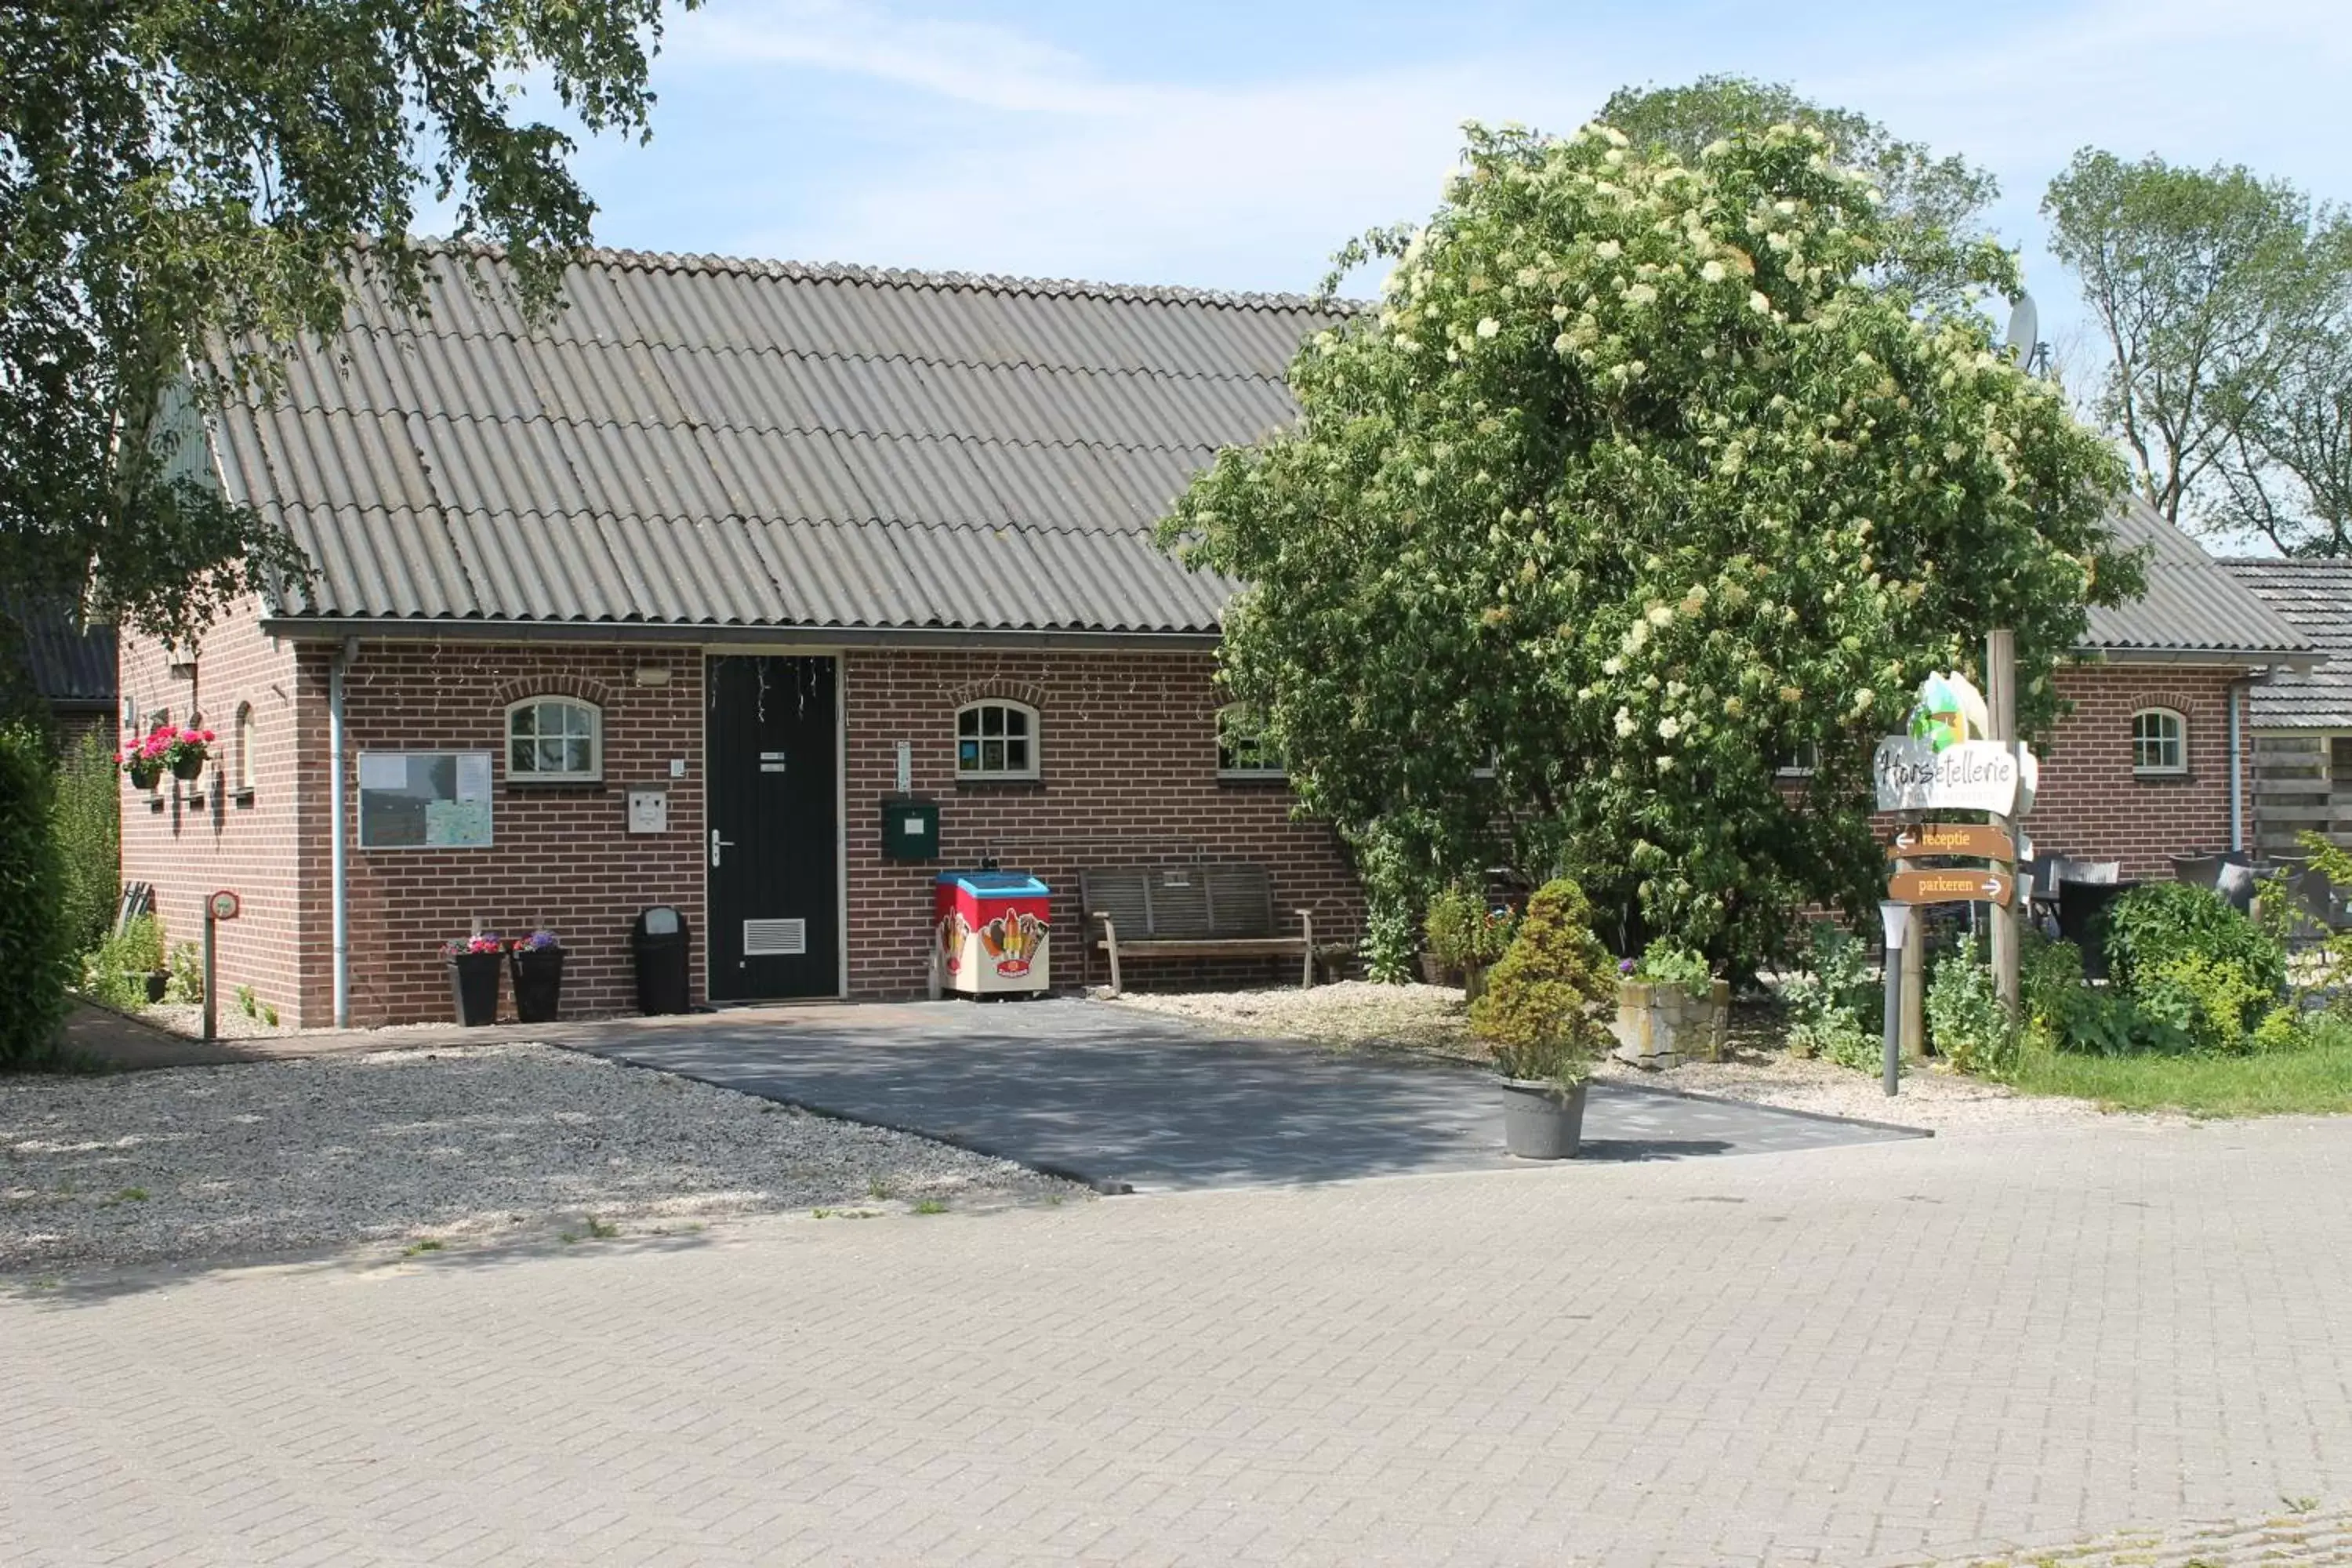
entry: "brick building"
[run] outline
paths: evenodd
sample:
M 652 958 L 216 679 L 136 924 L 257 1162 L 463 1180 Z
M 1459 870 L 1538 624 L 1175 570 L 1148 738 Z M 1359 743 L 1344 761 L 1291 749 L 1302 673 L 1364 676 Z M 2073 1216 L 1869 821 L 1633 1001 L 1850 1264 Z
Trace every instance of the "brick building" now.
M 1361 902 L 1336 834 L 1305 819 L 1259 750 L 1221 725 L 1213 670 L 1219 615 L 1235 584 L 1175 564 L 1149 535 L 1190 472 L 1293 417 L 1282 377 L 1297 343 L 1328 319 L 1310 300 L 599 253 L 571 272 L 563 312 L 536 328 L 463 274 L 489 259 L 445 254 L 422 320 L 368 297 L 333 349 L 299 353 L 278 406 L 224 413 L 206 433 L 224 489 L 284 526 L 314 563 L 312 578 L 244 605 L 184 651 L 126 637 L 121 679 L 143 723 L 199 718 L 225 737 L 221 763 L 194 784 L 125 792 L 125 874 L 154 882 L 168 929 L 192 929 L 206 889 L 236 887 L 247 913 L 223 931 L 222 972 L 308 1026 L 335 1017 L 337 888 L 345 913 L 349 1016 L 360 1024 L 447 1015 L 438 944 L 474 929 L 556 929 L 572 952 L 564 1010 L 587 1015 L 630 1006 L 629 921 L 646 904 L 677 904 L 694 924 L 696 998 L 918 994 L 927 983 L 932 875 L 991 857 L 1053 884 L 1057 980 L 1078 978 L 1076 872 L 1087 866 L 1242 860 L 1268 868 L 1277 910 L 1310 910 L 1319 936 L 1357 931 Z M 2159 547 L 2147 601 L 2094 626 L 2098 660 L 2067 673 L 2079 711 L 2053 740 L 2033 830 L 2048 848 L 2150 865 L 2229 834 L 2231 695 L 2251 668 L 2303 656 L 2304 643 L 2176 532 L 2137 515 L 2117 523 Z M 883 803 L 907 794 L 940 805 L 937 860 L 885 858 Z M 2176 727 L 2136 742 L 2133 728 L 2159 709 Z
M 2251 786 L 2254 847 L 2266 857 L 2303 854 L 2300 835 L 2315 831 L 2352 846 L 2352 560 L 2261 558 L 2225 562 L 2233 576 L 2316 645 L 2324 658 L 2317 668 L 2284 668 L 2252 687 L 2249 695 L 2253 777 Z
M 111 746 L 117 731 L 117 638 L 112 626 L 83 623 L 64 605 L 11 592 L 0 595 L 0 657 L 16 658 L 19 668 L 10 673 L 49 711 L 61 749 L 71 752 L 86 734 L 99 734 Z

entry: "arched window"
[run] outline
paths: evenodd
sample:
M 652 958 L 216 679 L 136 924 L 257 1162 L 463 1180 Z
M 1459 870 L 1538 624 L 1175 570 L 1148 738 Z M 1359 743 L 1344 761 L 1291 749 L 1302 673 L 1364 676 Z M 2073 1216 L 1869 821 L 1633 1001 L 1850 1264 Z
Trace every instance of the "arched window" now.
M 2186 773 L 2185 721 L 2179 713 L 2169 709 L 2151 708 L 2136 712 L 2133 721 L 2133 768 L 2136 774 L 2179 774 Z
M 1238 704 L 1221 707 L 1216 715 L 1218 734 L 1217 770 L 1219 776 L 1228 778 L 1282 778 L 1287 773 L 1282 754 L 1250 721 L 1246 710 Z
M 1022 703 L 999 699 L 966 704 L 956 714 L 956 773 L 959 780 L 1034 779 L 1039 776 L 1039 729 L 1036 710 Z
M 252 792 L 256 787 L 257 775 L 257 727 L 252 705 L 247 702 L 239 705 L 236 712 L 234 730 L 234 772 L 235 788 L 241 792 Z
M 539 696 L 515 702 L 507 709 L 508 774 L 512 781 L 538 783 L 594 783 L 602 780 L 601 712 L 593 704 L 568 697 Z

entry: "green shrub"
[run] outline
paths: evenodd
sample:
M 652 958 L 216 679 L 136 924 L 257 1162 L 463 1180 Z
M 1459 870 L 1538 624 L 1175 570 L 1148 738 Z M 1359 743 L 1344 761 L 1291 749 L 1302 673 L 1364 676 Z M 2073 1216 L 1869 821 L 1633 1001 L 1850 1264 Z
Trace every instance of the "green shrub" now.
M 1471 1031 L 1487 1043 L 1504 1077 L 1524 1079 L 1549 1079 L 1566 1087 L 1582 1080 L 1611 1038 L 1605 1026 L 1591 1014 L 1591 1005 L 1613 996 L 1616 975 L 1609 954 L 1592 932 L 1591 907 L 1575 881 L 1561 878 L 1546 884 L 1530 900 L 1511 944 L 1489 973 L 1486 992 L 1470 1008 Z
M 1924 1004 L 1928 1040 L 1959 1072 L 1997 1076 L 2012 1067 L 2019 1046 L 2019 1030 L 1999 1001 L 1990 966 L 1981 958 L 1973 942 L 1966 942 L 1937 957 L 1933 965 Z
M 54 782 L 47 749 L 37 732 L 26 725 L 0 729 L 0 1068 L 25 1068 L 47 1065 L 58 1058 L 72 950 L 64 911 L 65 877 L 51 817 Z
M 120 895 L 120 775 L 109 749 L 97 734 L 85 731 L 78 745 L 59 760 L 51 816 L 61 856 L 65 881 L 62 903 L 70 950 L 77 954 L 89 952 L 107 935 L 116 916 Z
M 2252 1049 L 2254 1026 L 2276 1005 L 2276 991 L 2257 986 L 2240 965 L 2190 951 L 2143 967 L 2131 995 L 2142 1013 L 2168 1021 L 2186 1034 L 2192 1050 L 2234 1055 Z
M 1804 967 L 1783 983 L 1778 994 L 1790 1020 L 1788 1047 L 1798 1057 L 1819 1057 L 1853 1070 L 1877 1071 L 1882 1064 L 1883 1042 L 1875 1019 L 1883 1007 L 1883 992 L 1871 981 L 1863 943 L 1831 922 L 1822 921 L 1811 926 Z
M 1455 971 L 1495 963 L 1507 950 L 1517 921 L 1508 910 L 1490 909 L 1476 888 L 1464 881 L 1448 885 L 1431 900 L 1423 925 L 1430 952 L 1444 967 Z
M 2141 975 L 2158 965 L 2191 956 L 2236 969 L 2246 983 L 2268 997 L 2277 996 L 2285 987 L 2285 949 L 2279 938 L 2234 909 L 2215 890 L 2177 881 L 2145 884 L 2120 896 L 2106 910 L 2104 939 L 2114 983 L 2126 991 L 2137 991 Z
M 168 964 L 170 977 L 167 986 L 167 1001 L 189 1005 L 200 1005 L 205 999 L 203 960 L 201 951 L 194 942 L 182 942 L 172 950 Z
M 2281 1005 L 2271 1009 L 2252 1032 L 2250 1047 L 2255 1054 L 2273 1054 L 2310 1048 L 2319 1042 L 2317 1033 L 2305 1022 L 2298 1008 L 2291 1005 Z
M 1369 903 L 1365 932 L 1360 951 L 1366 964 L 1367 979 L 1381 984 L 1404 984 L 1412 981 L 1415 946 L 1410 910 L 1403 904 L 1375 899 Z
M 1713 973 L 1704 955 L 1669 938 L 1657 938 L 1647 944 L 1633 972 L 1635 978 L 1654 984 L 1682 989 L 1694 997 L 1704 999 L 1712 993 Z
M 164 967 L 163 931 L 158 918 L 150 913 L 134 918 L 121 932 L 108 935 L 84 963 L 83 989 L 98 1001 L 124 1011 L 134 1011 L 147 1005 L 146 976 Z

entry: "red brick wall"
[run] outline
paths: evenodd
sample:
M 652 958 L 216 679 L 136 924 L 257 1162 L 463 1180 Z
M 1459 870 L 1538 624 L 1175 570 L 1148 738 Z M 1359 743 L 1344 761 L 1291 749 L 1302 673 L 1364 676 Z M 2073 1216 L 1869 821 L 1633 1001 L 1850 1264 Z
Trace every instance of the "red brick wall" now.
M 2040 748 L 2042 769 L 2038 803 L 2023 825 L 2039 855 L 2120 860 L 2126 879 L 2168 878 L 2168 854 L 2227 848 L 2230 828 L 2229 689 L 2242 672 L 2224 669 L 2117 663 L 2064 668 L 2055 679 L 2074 709 Z M 2188 773 L 2171 777 L 2135 777 L 2132 769 L 2132 722 L 2135 713 L 2151 706 L 2173 709 L 2185 720 Z
M 356 813 L 347 821 L 352 1020 L 360 1024 L 450 1017 L 452 1005 L 439 945 L 480 927 L 513 936 L 542 924 L 561 935 L 567 952 L 562 1012 L 570 1016 L 634 1010 L 630 924 L 646 904 L 676 903 L 695 930 L 695 995 L 701 995 L 702 659 L 698 652 L 587 646 L 493 646 L 363 642 L 345 678 L 348 768 L 354 791 L 361 752 L 484 751 L 493 754 L 492 845 L 480 848 L 360 848 Z M 506 706 L 539 693 L 580 696 L 604 710 L 603 784 L 538 786 L 509 781 L 503 751 Z M 327 828 L 322 816 L 304 845 L 309 921 L 317 936 L 303 990 L 306 1022 L 326 1017 L 331 1006 Z M 668 832 L 631 836 L 625 829 L 625 790 L 653 784 L 669 790 Z M 324 799 L 326 649 L 305 650 L 306 690 L 316 692 L 318 798 Z M 635 685 L 639 666 L 668 668 L 668 685 Z M 668 776 L 672 759 L 686 763 L 684 778 Z M 501 1005 L 511 1015 L 510 984 Z
M 193 671 L 175 673 L 161 644 L 126 630 L 119 647 L 120 690 L 137 706 L 139 731 L 151 730 L 161 714 L 180 724 L 198 722 L 219 732 L 215 763 L 193 784 L 166 776 L 152 793 L 122 784 L 122 875 L 152 883 L 167 943 L 201 941 L 205 896 L 221 887 L 239 892 L 244 912 L 218 930 L 218 979 L 224 1007 L 241 984 L 291 1019 L 300 1016 L 295 979 L 298 950 L 305 942 L 323 945 L 324 933 L 305 934 L 297 900 L 300 782 L 296 660 L 291 644 L 273 644 L 257 632 L 249 602 L 203 635 L 196 645 Z M 236 715 L 247 704 L 255 715 L 255 784 L 249 801 L 236 794 Z
M 1219 781 L 1216 772 L 1214 662 L 1209 654 L 852 651 L 844 659 L 851 994 L 913 995 L 926 988 L 932 879 L 940 868 L 974 866 L 984 855 L 1040 876 L 1054 889 L 1054 977 L 1059 985 L 1079 982 L 1077 874 L 1081 867 L 1228 860 L 1268 867 L 1280 931 L 1296 931 L 1290 910 L 1311 910 L 1318 937 L 1351 938 L 1360 931 L 1362 902 L 1335 834 L 1325 825 L 1292 820 L 1293 795 L 1277 783 Z M 987 697 L 1013 698 L 1039 710 L 1040 781 L 958 785 L 954 776 L 954 710 L 962 703 Z M 879 803 L 895 790 L 897 742 L 910 742 L 913 791 L 940 802 L 942 859 L 936 864 L 889 864 L 880 860 Z M 1138 983 L 1169 980 L 1172 965 L 1137 965 Z M 1255 966 L 1258 980 L 1274 977 L 1272 965 Z M 1097 959 L 1092 978 L 1108 978 Z

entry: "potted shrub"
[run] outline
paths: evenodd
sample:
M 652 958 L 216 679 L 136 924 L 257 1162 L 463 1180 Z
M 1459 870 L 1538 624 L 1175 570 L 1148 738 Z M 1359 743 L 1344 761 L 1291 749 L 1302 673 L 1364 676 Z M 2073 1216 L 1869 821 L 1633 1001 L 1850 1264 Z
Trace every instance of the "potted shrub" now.
M 461 1026 L 478 1026 L 496 1023 L 502 970 L 505 966 L 505 944 L 495 933 L 478 932 L 469 938 L 448 942 L 442 950 L 448 966 L 457 1020 Z
M 1431 901 L 1423 921 L 1427 944 L 1422 955 L 1424 977 L 1431 984 L 1462 984 L 1469 999 L 1475 1000 L 1484 990 L 1487 971 L 1508 948 L 1517 918 L 1507 907 L 1489 908 L 1475 888 L 1466 883 L 1454 883 L 1444 889 Z
M 509 955 L 513 981 L 517 1018 L 523 1023 L 552 1023 L 558 1018 L 565 952 L 556 934 L 541 928 L 511 944 Z
M 1719 1059 L 1728 1028 L 1729 983 L 1713 975 L 1703 955 L 1670 939 L 1653 940 L 1638 960 L 1622 960 L 1617 987 L 1616 1054 L 1621 1059 L 1647 1068 L 1673 1067 L 1688 1058 Z
M 1538 1159 L 1570 1158 L 1578 1151 L 1591 1068 L 1610 1037 L 1593 1011 L 1611 993 L 1609 956 L 1591 930 L 1591 909 L 1576 882 L 1558 878 L 1531 898 L 1509 946 L 1494 966 L 1484 993 L 1471 1007 L 1471 1029 L 1489 1046 L 1504 1084 L 1506 1146 L 1514 1156 Z

